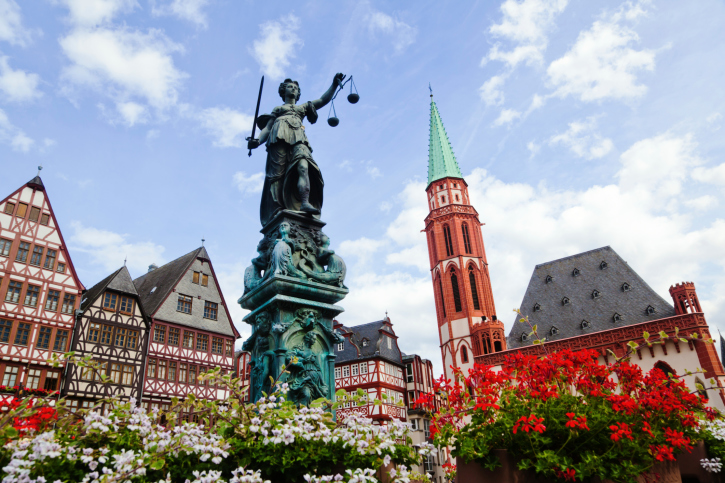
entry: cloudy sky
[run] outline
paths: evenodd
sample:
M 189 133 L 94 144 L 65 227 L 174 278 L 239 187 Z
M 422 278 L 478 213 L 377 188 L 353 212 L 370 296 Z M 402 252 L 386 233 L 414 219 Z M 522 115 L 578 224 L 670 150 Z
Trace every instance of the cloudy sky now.
M 285 76 L 300 80 L 303 101 L 320 97 L 337 71 L 353 75 L 362 100 L 353 106 L 341 96 L 336 106 L 341 125 L 333 129 L 326 124 L 327 108 L 307 131 L 326 182 L 323 215 L 333 247 L 347 260 L 349 292 L 340 321 L 351 325 L 380 319 L 388 310 L 404 351 L 430 358 L 441 369 L 424 228 L 430 84 L 483 227 L 498 314 L 510 327 L 535 264 L 610 244 L 664 298 L 671 283 L 694 280 L 711 326 L 725 326 L 725 221 L 721 215 L 725 200 L 725 89 L 725 4 L 716 0 L 660 1 L 506 0 L 502 2 L 410 1 L 267 2 L 238 0 L 0 0 L 0 193 L 7 194 L 34 176 L 38 164 L 81 279 L 89 287 L 127 260 L 134 277 L 143 274 L 148 264 L 168 262 L 206 242 L 229 305 L 242 294 L 242 275 L 260 238 L 258 208 L 265 159 L 262 149 L 247 157 L 243 140 L 250 132 L 260 75 L 267 76 L 261 111 L 268 112 L 281 102 L 275 88 Z M 243 335 L 249 333 L 238 307 L 232 312 Z

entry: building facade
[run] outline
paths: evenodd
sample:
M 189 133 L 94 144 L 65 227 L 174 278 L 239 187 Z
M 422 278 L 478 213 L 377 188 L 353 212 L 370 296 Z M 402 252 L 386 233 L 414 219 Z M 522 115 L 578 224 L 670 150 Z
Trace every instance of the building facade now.
M 189 253 L 160 267 L 151 264 L 148 272 L 134 281 L 141 303 L 151 322 L 151 333 L 145 364 L 145 379 L 143 393 L 143 403 L 150 409 L 157 407 L 168 409 L 172 396 L 182 399 L 191 393 L 202 399 L 226 399 L 229 390 L 197 380 L 200 373 L 219 366 L 224 372 L 232 372 L 235 367 L 234 344 L 239 335 L 233 324 L 226 303 L 219 287 L 208 253 L 203 246 Z
M 470 202 L 467 185 L 461 173 L 436 105 L 431 96 L 427 198 L 429 213 L 425 220 L 425 227 L 437 315 L 441 351 L 446 377 L 451 379 L 453 367 L 465 370 L 473 367 L 474 357 L 506 350 L 506 342 L 503 323 L 497 318 L 491 285 L 490 275 L 478 213 Z
M 610 351 L 620 357 L 628 351 L 628 341 L 643 342 L 643 333 L 658 334 L 664 330 L 670 337 L 666 343 L 638 350 L 630 359 L 645 371 L 658 367 L 667 372 L 680 375 L 691 390 L 697 390 L 696 383 L 708 387 L 707 381 L 714 377 L 719 386 L 725 386 L 725 372 L 713 344 L 682 342 L 674 336 L 676 330 L 688 335 L 696 331 L 704 339 L 711 339 L 710 330 L 699 303 L 694 284 L 689 282 L 673 285 L 669 291 L 674 303 L 668 302 L 657 294 L 612 248 L 607 246 L 536 266 L 520 308 L 522 316 L 528 317 L 529 323 L 520 323 L 518 315 L 508 336 L 508 350 L 476 357 L 476 363 L 499 367 L 508 355 L 518 352 L 533 354 L 543 353 L 542 347 L 533 345 L 531 327 L 535 325 L 539 336 L 546 339 L 545 345 L 548 351 L 593 349 L 601 353 L 601 362 L 612 362 Z M 721 390 L 709 390 L 709 405 L 725 411 L 725 393 Z M 687 375 L 687 371 L 695 371 L 701 367 L 705 372 Z
M 398 346 L 397 338 L 387 314 L 383 320 L 353 327 L 347 327 L 336 322 L 333 328 L 346 339 L 337 345 L 335 351 L 335 391 L 342 389 L 351 394 L 356 393 L 359 388 L 367 394 L 367 403 L 363 404 L 345 401 L 337 411 L 338 417 L 354 414 L 370 418 L 378 424 L 394 419 L 407 422 L 407 413 L 405 405 L 406 387 L 403 376 L 402 354 Z M 383 404 L 375 405 L 374 400 L 379 400 Z
M 62 368 L 52 368 L 47 361 L 55 353 L 59 354 L 67 352 L 74 324 L 74 315 L 84 288 L 77 275 L 41 178 L 37 176 L 0 202 L 0 381 L 0 399 L 5 402 L 17 388 L 24 388 L 31 392 L 56 391 L 61 387 Z
M 150 322 L 144 311 L 128 269 L 124 266 L 117 270 L 83 294 L 80 310 L 77 314 L 71 347 L 78 357 L 92 356 L 102 369 L 96 372 L 69 364 L 66 371 L 63 394 L 71 407 L 82 408 L 91 406 L 97 399 L 115 396 L 123 400 L 134 398 L 138 403 L 142 398 L 144 379 L 145 357 L 148 347 Z M 101 374 L 108 376 L 111 381 L 104 384 L 101 380 Z

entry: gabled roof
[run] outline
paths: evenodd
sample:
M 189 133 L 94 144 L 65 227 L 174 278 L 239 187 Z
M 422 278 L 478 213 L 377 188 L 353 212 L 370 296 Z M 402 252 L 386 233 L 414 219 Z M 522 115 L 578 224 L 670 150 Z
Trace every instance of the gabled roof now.
M 127 268 L 123 266 L 92 287 L 83 295 L 83 299 L 81 305 L 81 310 L 85 311 L 85 309 L 89 306 L 103 293 L 108 289 L 121 293 L 135 296 L 139 295 L 134 285 L 133 281 Z
M 673 306 L 654 291 L 611 247 L 607 246 L 542 264 L 536 266 L 520 307 L 521 315 L 528 316 L 532 326 L 537 324 L 537 333 L 548 341 L 562 339 L 673 316 L 675 312 Z M 507 339 L 508 349 L 531 345 L 534 336 L 522 341 L 522 334 L 532 332 L 527 324 L 520 322 L 518 314 Z
M 429 139 L 428 185 L 437 180 L 448 177 L 463 178 L 455 156 L 435 103 L 431 98 Z
M 180 279 L 185 273 L 194 260 L 201 255 L 208 260 L 208 256 L 204 247 L 200 247 L 178 258 L 139 277 L 133 281 L 143 304 L 148 314 L 153 315 L 172 291 Z
M 402 354 L 397 344 L 397 337 L 388 318 L 382 320 L 359 325 L 352 327 L 342 326 L 338 326 L 338 330 L 346 337 L 346 342 L 342 351 L 336 351 L 335 364 L 355 361 L 372 358 L 381 358 L 398 365 L 402 364 Z M 389 350 L 384 342 L 384 336 L 388 336 L 395 341 Z M 368 344 L 364 347 L 363 340 L 367 340 Z
M 201 259 L 208 263 L 221 301 L 221 309 L 225 312 L 230 326 L 220 326 L 220 321 L 195 316 L 187 322 L 174 322 L 201 330 L 219 333 L 239 338 L 239 334 L 233 322 L 213 268 L 211 261 L 206 249 L 202 246 L 180 257 L 137 278 L 133 282 L 138 293 L 142 304 L 147 314 L 152 317 L 156 317 L 160 308 L 196 259 Z
M 28 187 L 42 191 L 45 193 L 45 201 L 46 201 L 57 232 L 61 242 L 61 249 L 65 252 L 67 265 L 68 270 L 72 275 L 78 286 L 78 289 L 82 291 L 86 288 L 80 280 L 76 271 L 61 230 L 50 200 L 43 183 L 39 175 L 36 175 L 35 177 L 11 193 L 0 201 L 0 204 L 4 203 L 9 199 L 26 187 Z

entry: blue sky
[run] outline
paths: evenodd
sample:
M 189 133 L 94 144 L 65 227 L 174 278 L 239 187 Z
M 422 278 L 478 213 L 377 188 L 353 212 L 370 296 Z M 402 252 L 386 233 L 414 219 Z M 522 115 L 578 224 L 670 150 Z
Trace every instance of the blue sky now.
M 377 320 L 388 310 L 406 352 L 417 352 L 441 367 L 423 227 L 430 84 L 481 220 L 499 316 L 510 325 L 535 264 L 609 244 L 665 298 L 672 283 L 694 280 L 711 326 L 722 325 L 725 306 L 724 140 L 725 6 L 722 2 L 534 0 L 480 2 L 273 2 L 205 0 L 0 0 L 0 191 L 7 194 L 32 177 L 38 164 L 81 279 L 89 287 L 122 264 L 125 256 L 134 277 L 152 262 L 162 264 L 196 248 L 204 236 L 229 305 L 242 293 L 242 275 L 260 238 L 258 212 L 264 156 L 261 149 L 248 159 L 243 139 L 249 132 L 261 74 L 267 75 L 261 110 L 266 113 L 281 102 L 275 88 L 285 76 L 300 80 L 303 101 L 319 97 L 337 71 L 353 75 L 362 100 L 353 106 L 341 96 L 336 104 L 340 125 L 332 129 L 325 121 L 327 108 L 307 131 L 326 183 L 323 215 L 333 247 L 347 260 L 349 293 L 340 320 L 347 325 Z M 239 323 L 241 308 L 232 312 Z

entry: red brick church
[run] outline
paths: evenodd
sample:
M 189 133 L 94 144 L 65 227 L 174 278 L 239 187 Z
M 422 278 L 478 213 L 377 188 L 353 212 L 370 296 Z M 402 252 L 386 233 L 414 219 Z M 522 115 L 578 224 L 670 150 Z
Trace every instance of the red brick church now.
M 671 303 L 662 298 L 609 246 L 544 263 L 536 266 L 520 307 L 521 314 L 528 317 L 549 350 L 590 348 L 600 352 L 602 362 L 611 361 L 610 351 L 619 356 L 625 354 L 628 341 L 642 341 L 644 331 L 654 335 L 664 331 L 672 337 L 664 344 L 637 351 L 632 359 L 646 371 L 656 366 L 677 374 L 704 369 L 703 373 L 686 376 L 684 381 L 694 390 L 697 384 L 715 378 L 720 386 L 725 386 L 725 372 L 713 344 L 677 342 L 674 336 L 676 328 L 687 334 L 698 332 L 705 340 L 712 337 L 692 282 L 679 283 L 670 287 Z M 504 337 L 504 326 L 496 314 L 488 263 L 478 213 L 470 203 L 467 186 L 458 165 L 435 102 L 431 100 L 428 181 L 426 190 L 429 209 L 425 222 L 442 357 L 447 378 L 452 376 L 452 366 L 466 370 L 476 364 L 499 366 L 507 356 L 516 352 L 543 353 L 542 347 L 533 345 L 530 326 L 520 322 L 517 314 L 508 336 Z M 725 391 L 709 390 L 708 395 L 713 406 L 725 411 Z

